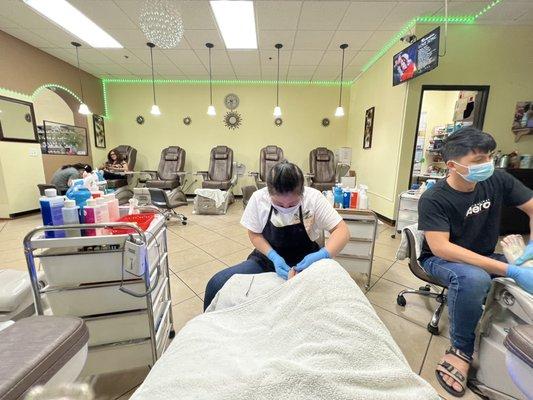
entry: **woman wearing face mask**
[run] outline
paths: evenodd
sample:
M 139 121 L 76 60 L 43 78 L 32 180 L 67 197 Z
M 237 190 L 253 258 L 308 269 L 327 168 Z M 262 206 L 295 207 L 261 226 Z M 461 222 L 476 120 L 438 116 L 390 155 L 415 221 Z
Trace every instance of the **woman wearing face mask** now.
M 266 272 L 275 272 L 284 279 L 288 278 L 289 271 L 293 268 L 291 275 L 302 271 L 318 260 L 334 257 L 343 249 L 350 237 L 347 226 L 340 216 L 320 192 L 314 188 L 304 187 L 304 176 L 299 167 L 287 161 L 283 161 L 272 168 L 267 178 L 267 187 L 257 191 L 252 195 L 242 216 L 241 223 L 248 231 L 249 238 L 255 248 L 246 261 L 221 271 L 211 278 L 207 285 L 204 300 L 204 310 L 207 308 L 216 294 L 233 274 L 254 274 Z M 316 242 L 322 230 L 328 230 L 331 235 L 325 247 L 321 248 Z
M 466 379 L 473 356 L 476 326 L 481 316 L 483 303 L 491 286 L 491 279 L 496 276 L 506 276 L 513 279 L 526 291 L 533 293 L 533 269 L 520 266 L 533 257 L 533 240 L 529 245 L 523 255 L 512 265 L 500 254 L 494 252 L 498 240 L 501 212 L 503 205 L 518 207 L 529 216 L 531 229 L 533 230 L 533 192 L 512 176 L 504 171 L 494 169 L 492 154 L 496 147 L 496 143 L 491 135 L 472 127 L 468 127 L 455 132 L 446 139 L 442 149 L 442 155 L 450 172 L 447 178 L 438 182 L 420 197 L 418 228 L 424 232 L 425 239 L 419 260 L 424 270 L 437 281 L 448 288 L 448 303 L 451 345 L 436 368 L 436 377 L 445 390 L 457 397 L 463 396 L 466 389 Z

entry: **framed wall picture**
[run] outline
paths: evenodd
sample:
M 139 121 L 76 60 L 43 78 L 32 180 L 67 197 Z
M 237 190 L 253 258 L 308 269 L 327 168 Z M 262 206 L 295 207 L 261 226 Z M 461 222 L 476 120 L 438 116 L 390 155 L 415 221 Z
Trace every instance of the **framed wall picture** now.
M 88 155 L 88 144 L 86 128 L 44 120 L 43 123 L 46 154 L 73 155 L 79 155 L 84 156 Z
M 6 141 L 17 142 L 38 143 L 37 130 L 34 111 L 32 103 L 7 97 L 0 96 L 0 141 Z
M 367 109 L 365 115 L 364 135 L 363 142 L 363 149 L 367 149 L 371 148 L 372 144 L 373 127 L 375 107 L 374 107 Z
M 512 127 L 512 131 L 515 135 L 515 142 L 518 142 L 521 137 L 525 135 L 529 135 L 533 134 L 533 101 L 521 101 L 516 104 L 513 122 Z
M 104 122 L 104 118 L 101 116 L 94 114 L 93 115 L 93 122 L 94 134 L 95 146 L 98 148 L 106 148 L 105 129 Z

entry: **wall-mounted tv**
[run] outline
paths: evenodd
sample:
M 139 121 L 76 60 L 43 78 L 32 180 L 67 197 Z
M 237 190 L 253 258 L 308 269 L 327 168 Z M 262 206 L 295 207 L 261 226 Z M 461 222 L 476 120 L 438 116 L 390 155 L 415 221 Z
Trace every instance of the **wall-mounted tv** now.
M 440 27 L 438 27 L 395 55 L 393 58 L 393 86 L 397 85 L 419 76 L 437 67 L 439 58 L 439 49 Z

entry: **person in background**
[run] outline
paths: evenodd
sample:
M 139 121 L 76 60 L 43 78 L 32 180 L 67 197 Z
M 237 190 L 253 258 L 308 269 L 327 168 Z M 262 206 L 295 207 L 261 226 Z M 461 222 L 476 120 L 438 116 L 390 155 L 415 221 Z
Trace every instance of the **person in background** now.
M 92 168 L 90 165 L 79 163 L 76 164 L 68 165 L 64 165 L 54 173 L 52 177 L 51 184 L 55 185 L 58 191 L 58 194 L 62 195 L 65 194 L 68 189 L 72 184 L 72 181 L 84 177 L 84 173 L 92 173 Z
M 474 351 L 475 329 L 481 317 L 484 303 L 494 277 L 502 276 L 511 278 L 527 292 L 533 293 L 533 268 L 521 267 L 523 263 L 533 258 L 533 241 L 529 243 L 524 253 L 513 265 L 509 264 L 503 255 L 494 253 L 499 236 L 500 218 L 503 205 L 517 207 L 529 216 L 531 232 L 533 229 L 533 192 L 504 170 L 495 170 L 492 155 L 497 143 L 492 136 L 473 127 L 466 127 L 452 134 L 445 140 L 442 150 L 442 155 L 449 171 L 448 177 L 436 183 L 420 197 L 418 228 L 423 231 L 425 238 L 419 260 L 426 273 L 448 288 L 448 304 L 451 345 L 437 366 L 436 377 L 442 387 L 452 395 L 459 397 L 464 396 L 468 373 Z
M 248 231 L 249 238 L 255 249 L 249 256 L 247 260 L 235 266 L 220 271 L 211 278 L 207 285 L 204 297 L 204 310 L 207 308 L 217 293 L 234 274 L 255 274 L 267 272 L 275 272 L 285 280 L 304 270 L 318 260 L 335 257 L 351 239 L 347 224 L 319 190 L 304 186 L 304 176 L 299 167 L 285 160 L 275 165 L 270 171 L 267 178 L 267 187 L 254 192 L 248 203 L 241 219 L 241 223 Z M 321 248 L 316 242 L 322 230 L 327 230 L 331 235 L 325 246 Z
M 128 172 L 128 166 L 126 161 L 121 154 L 116 148 L 111 150 L 108 154 L 106 163 L 101 167 L 104 171 L 104 179 L 123 179 L 124 175 L 121 173 Z

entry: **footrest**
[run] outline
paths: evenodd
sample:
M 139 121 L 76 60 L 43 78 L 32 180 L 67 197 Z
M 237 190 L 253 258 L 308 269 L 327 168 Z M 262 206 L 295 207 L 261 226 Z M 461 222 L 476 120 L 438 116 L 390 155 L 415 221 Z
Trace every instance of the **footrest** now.
M 0 400 L 20 399 L 32 386 L 45 384 L 73 357 L 87 344 L 89 336 L 88 330 L 82 319 L 72 317 L 36 316 L 21 320 L 0 332 Z

